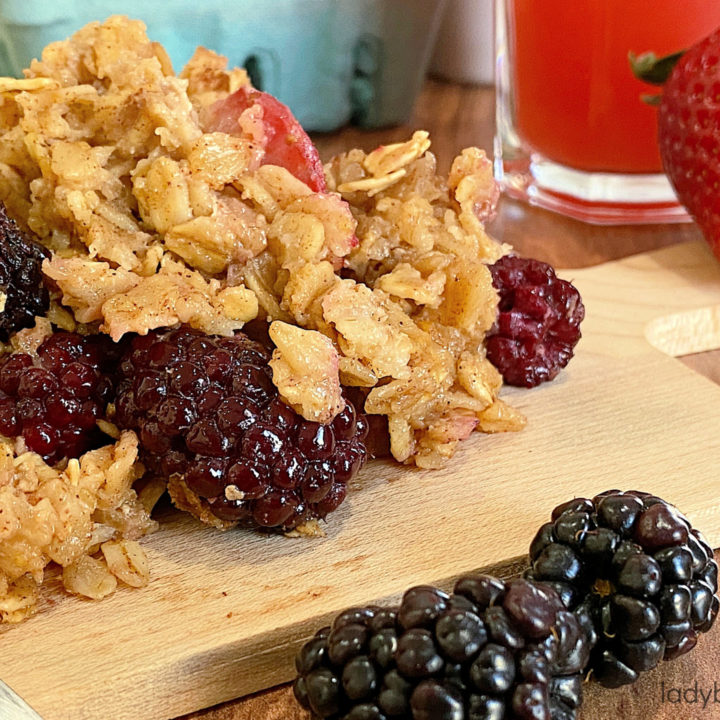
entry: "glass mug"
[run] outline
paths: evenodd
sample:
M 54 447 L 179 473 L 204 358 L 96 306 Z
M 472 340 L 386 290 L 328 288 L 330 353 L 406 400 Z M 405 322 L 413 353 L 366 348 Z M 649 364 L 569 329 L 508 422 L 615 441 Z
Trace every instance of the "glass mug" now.
M 641 98 L 662 91 L 633 77 L 628 55 L 651 51 L 660 57 L 688 47 L 720 25 L 720 0 L 496 0 L 496 109 L 495 174 L 507 194 L 585 221 L 604 224 L 687 221 L 687 217 L 662 169 L 657 140 L 657 109 Z

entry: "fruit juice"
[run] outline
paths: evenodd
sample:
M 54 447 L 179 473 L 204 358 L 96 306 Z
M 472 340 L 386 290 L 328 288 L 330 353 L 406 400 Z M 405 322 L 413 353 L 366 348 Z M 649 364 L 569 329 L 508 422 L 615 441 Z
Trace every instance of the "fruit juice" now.
M 720 2 L 714 0 L 556 0 L 509 0 L 510 20 L 514 41 L 511 45 L 516 128 L 524 143 L 549 160 L 578 170 L 629 173 L 656 173 L 662 170 L 657 144 L 656 108 L 642 101 L 641 94 L 657 94 L 662 89 L 644 83 L 633 76 L 628 59 L 628 52 L 639 54 L 651 50 L 659 57 L 688 47 L 720 25 Z

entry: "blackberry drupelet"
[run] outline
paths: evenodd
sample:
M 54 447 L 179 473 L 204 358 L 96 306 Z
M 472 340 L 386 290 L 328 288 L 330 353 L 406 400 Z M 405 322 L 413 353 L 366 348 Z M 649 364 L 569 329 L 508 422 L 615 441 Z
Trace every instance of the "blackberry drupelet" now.
M 407 591 L 397 610 L 372 607 L 349 609 L 335 618 L 332 627 L 322 629 L 302 649 L 296 659 L 297 678 L 294 687 L 296 698 L 316 718 L 331 720 L 511 720 L 573 720 L 581 703 L 583 671 L 591 650 L 588 637 L 577 617 L 566 609 L 553 591 L 524 580 L 503 581 L 479 574 L 460 579 L 451 595 L 431 586 L 418 586 Z
M 63 458 L 76 458 L 89 450 L 111 442 L 111 438 L 98 429 L 97 420 L 105 417 L 107 403 L 112 399 L 114 391 L 113 374 L 119 353 L 118 347 L 105 335 L 81 336 L 75 333 L 58 331 L 46 338 L 38 347 L 37 356 L 19 352 L 6 355 L 0 362 L 0 434 L 10 437 L 22 436 L 27 447 L 40 455 L 51 464 Z
M 119 426 L 138 431 L 144 461 L 151 471 L 166 477 L 181 477 L 193 504 L 185 507 L 204 519 L 207 513 L 224 523 L 289 530 L 310 519 L 323 518 L 338 507 L 345 498 L 347 485 L 366 460 L 367 419 L 348 401 L 345 409 L 327 426 L 305 420 L 279 399 L 268 363 L 271 355 L 265 347 L 239 332 L 233 337 L 210 336 L 185 326 L 176 329 L 156 331 L 134 338 L 120 365 L 120 379 L 117 396 L 116 421 Z M 172 499 L 183 505 L 176 493 Z
M 612 490 L 591 499 L 575 499 L 555 508 L 551 521 L 541 527 L 530 547 L 531 567 L 526 576 L 552 586 L 597 639 L 591 663 L 594 678 L 609 688 L 635 682 L 640 672 L 654 668 L 663 658 L 672 659 L 693 649 L 699 634 L 710 629 L 718 612 L 717 567 L 712 551 L 702 536 L 677 509 L 658 497 L 637 491 L 623 492 Z
M 13 220 L 8 217 L 4 205 L 0 202 L 0 293 L 5 295 L 4 306 L 0 315 L 0 341 L 6 342 L 11 334 L 18 330 L 33 326 L 36 316 L 45 316 L 49 306 L 48 292 L 44 284 L 41 267 L 43 259 L 50 255 L 45 249 L 22 233 Z
M 530 388 L 555 378 L 572 357 L 574 348 L 581 336 L 580 325 L 586 312 L 577 289 L 570 283 L 557 277 L 552 267 L 539 261 L 508 254 L 489 267 L 492 274 L 493 284 L 499 294 L 498 319 L 486 342 L 487 357 L 499 370 L 508 384 Z

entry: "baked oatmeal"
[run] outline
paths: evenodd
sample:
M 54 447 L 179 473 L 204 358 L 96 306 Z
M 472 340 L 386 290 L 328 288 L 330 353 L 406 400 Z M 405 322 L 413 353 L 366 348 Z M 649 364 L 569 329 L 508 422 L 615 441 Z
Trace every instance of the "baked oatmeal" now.
M 15 563 L 0 549 L 0 599 L 4 619 L 17 620 L 32 608 L 32 593 L 49 561 L 61 563 L 67 589 L 93 598 L 112 592 L 118 579 L 136 586 L 147 581 L 147 566 L 136 538 L 154 528 L 148 512 L 167 482 L 176 505 L 221 528 L 241 524 L 317 535 L 317 522 L 342 503 L 348 482 L 386 436 L 394 459 L 423 468 L 441 467 L 474 430 L 490 433 L 522 429 L 525 419 L 499 397 L 504 378 L 486 355 L 486 338 L 503 330 L 494 264 L 512 249 L 493 240 L 483 227 L 499 198 L 489 159 L 476 147 L 462 151 L 446 177 L 438 175 L 427 132 L 367 153 L 354 149 L 323 165 L 313 144 L 284 104 L 252 87 L 243 69 L 227 69 L 225 59 L 201 47 L 177 75 L 162 47 L 148 39 L 142 22 L 113 17 L 85 26 L 66 41 L 50 44 L 20 79 L 0 78 L 0 198 L 20 230 L 43 247 L 38 258 L 50 294 L 47 314 L 36 325 L 62 337 L 49 343 L 61 349 L 22 361 L 12 337 L 5 361 L 20 378 L 0 400 L 0 423 L 7 468 L 0 508 L 22 508 L 5 538 L 22 543 L 28 558 Z M 83 426 L 47 408 L 61 387 L 80 394 L 86 374 L 98 405 L 91 445 L 73 444 Z M 109 371 L 97 365 L 68 374 L 66 363 L 83 364 L 63 350 L 96 335 L 111 338 L 118 359 Z M 33 387 L 43 411 L 41 429 L 18 387 Z M 132 488 L 146 467 L 144 500 Z M 109 475 L 120 476 L 111 499 L 105 489 Z M 64 556 L 53 548 L 72 546 Z

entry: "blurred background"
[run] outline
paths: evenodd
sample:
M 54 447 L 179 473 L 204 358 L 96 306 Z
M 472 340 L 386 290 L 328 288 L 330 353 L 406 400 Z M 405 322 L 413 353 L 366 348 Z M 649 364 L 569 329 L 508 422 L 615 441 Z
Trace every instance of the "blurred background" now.
M 366 128 L 380 128 L 407 122 L 428 72 L 446 80 L 487 85 L 493 80 L 492 0 L 233 0 L 204 0 L 200 4 L 184 0 L 0 0 L 0 75 L 18 76 L 48 43 L 66 38 L 86 23 L 120 13 L 146 22 L 149 36 L 166 47 L 177 73 L 200 44 L 228 57 L 230 65 L 246 67 L 255 86 L 274 95 L 287 104 L 307 130 L 329 132 L 351 123 Z

